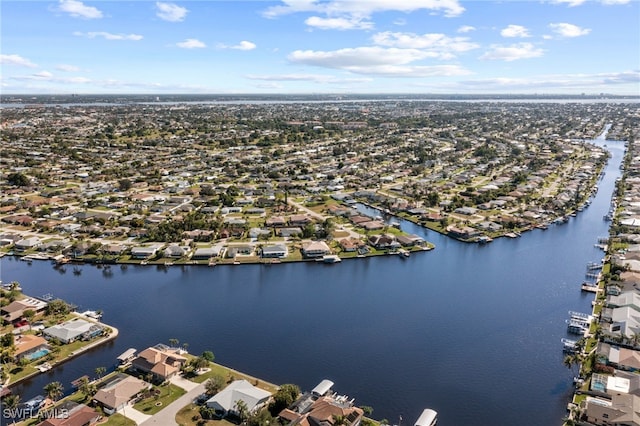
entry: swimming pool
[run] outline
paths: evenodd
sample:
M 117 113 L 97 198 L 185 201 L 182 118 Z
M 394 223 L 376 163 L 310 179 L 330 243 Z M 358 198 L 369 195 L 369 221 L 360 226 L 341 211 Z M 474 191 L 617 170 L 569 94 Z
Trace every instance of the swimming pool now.
M 47 355 L 50 351 L 49 349 L 43 348 L 37 351 L 25 356 L 25 358 L 31 361 L 35 360 Z

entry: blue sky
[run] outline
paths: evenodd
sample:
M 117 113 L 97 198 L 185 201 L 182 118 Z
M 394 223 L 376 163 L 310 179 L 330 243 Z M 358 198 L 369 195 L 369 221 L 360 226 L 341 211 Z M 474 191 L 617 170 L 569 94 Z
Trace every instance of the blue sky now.
M 1 6 L 1 93 L 440 93 L 597 94 L 640 95 L 640 0 L 551 0 L 523 1 L 399 0 L 171 1 L 78 1 L 2 1 Z

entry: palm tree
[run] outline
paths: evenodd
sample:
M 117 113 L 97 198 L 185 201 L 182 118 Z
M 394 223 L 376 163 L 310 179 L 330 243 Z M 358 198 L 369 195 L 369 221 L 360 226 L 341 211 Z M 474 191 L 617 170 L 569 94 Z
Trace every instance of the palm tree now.
M 169 339 L 169 343 L 172 347 L 176 348 L 179 343 L 179 340 L 174 338 L 170 338 L 172 339 Z
M 575 354 L 569 354 L 564 357 L 563 362 L 563 363 L 567 368 L 572 370 L 573 372 L 573 367 L 579 364 L 579 357 Z
M 6 396 L 3 401 L 4 405 L 9 412 L 11 417 L 15 417 L 13 416 L 14 410 L 16 410 L 20 402 L 20 396 L 16 394 L 13 394 Z M 15 421 L 13 421 L 11 425 L 15 425 Z
M 95 369 L 95 372 L 99 379 L 101 379 L 102 375 L 106 372 L 106 368 L 101 366 Z
M 196 358 L 192 361 L 192 365 L 194 369 L 199 370 L 205 368 L 209 365 L 209 361 L 205 358 L 201 356 Z
M 249 412 L 247 404 L 242 400 L 238 400 L 235 404 L 234 408 L 242 422 L 246 421 L 249 415 Z
M 83 377 L 80 382 L 78 389 L 81 392 L 85 395 L 85 399 L 88 399 L 95 395 L 97 391 L 97 388 L 95 384 L 91 383 L 87 377 Z
M 63 395 L 64 388 L 63 387 L 61 383 L 57 381 L 55 381 L 46 385 L 43 389 L 48 397 L 54 401 L 54 402 Z
M 346 417 L 342 415 L 334 415 L 332 416 L 333 420 L 333 426 L 343 426 L 348 424 Z

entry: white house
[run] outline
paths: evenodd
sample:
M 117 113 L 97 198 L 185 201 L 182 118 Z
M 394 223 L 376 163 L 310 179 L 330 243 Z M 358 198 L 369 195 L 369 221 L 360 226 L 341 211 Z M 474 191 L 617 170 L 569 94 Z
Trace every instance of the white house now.
M 252 412 L 260 408 L 266 404 L 271 396 L 271 392 L 255 387 L 245 380 L 236 380 L 230 384 L 224 389 L 205 402 L 207 406 L 214 409 L 216 413 L 221 415 L 234 414 L 238 414 L 236 410 L 237 402 L 242 400 L 246 405 L 248 411 Z
M 288 254 L 288 250 L 286 244 L 276 244 L 278 245 L 265 246 L 262 248 L 262 252 L 261 256 L 264 258 L 285 258 Z

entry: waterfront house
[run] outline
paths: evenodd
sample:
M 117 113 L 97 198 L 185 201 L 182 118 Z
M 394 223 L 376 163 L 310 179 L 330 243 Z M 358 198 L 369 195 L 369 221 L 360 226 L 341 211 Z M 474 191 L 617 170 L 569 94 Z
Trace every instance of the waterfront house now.
M 227 249 L 227 257 L 232 258 L 238 255 L 248 256 L 253 254 L 254 248 L 251 244 L 235 244 L 233 245 L 229 245 Z
M 189 246 L 180 246 L 177 244 L 169 244 L 164 250 L 164 257 L 171 258 L 180 258 L 187 255 L 190 249 Z
M 50 339 L 57 339 L 62 343 L 67 344 L 80 339 L 87 340 L 100 335 L 104 332 L 104 328 L 96 323 L 77 318 L 45 329 L 42 332 L 45 338 Z
M 619 308 L 628 306 L 635 310 L 640 312 L 640 293 L 633 291 L 622 292 L 620 295 L 608 295 L 606 302 L 606 308 Z
M 288 253 L 288 247 L 284 244 L 276 244 L 278 245 L 263 246 L 261 253 L 261 257 L 266 258 L 283 258 L 287 257 Z
M 304 243 L 301 250 L 304 257 L 307 258 L 314 258 L 321 257 L 325 255 L 330 254 L 331 251 L 328 245 L 323 241 L 313 241 Z
M 608 365 L 622 370 L 631 371 L 640 371 L 640 352 L 634 350 L 608 343 L 600 342 L 597 347 L 596 354 L 596 359 L 598 363 Z
M 603 310 L 603 320 L 611 322 L 609 329 L 604 331 L 605 338 L 614 340 L 619 339 L 632 339 L 634 335 L 640 333 L 640 312 L 628 306 L 617 308 L 607 308 Z
M 469 239 L 480 235 L 480 232 L 471 227 L 465 226 L 460 227 L 451 225 L 446 228 L 448 235 L 449 235 L 455 238 L 462 239 Z
M 98 424 L 102 420 L 102 416 L 98 411 L 83 404 L 79 404 L 73 401 L 65 401 L 60 404 L 52 411 L 52 415 L 37 425 L 38 426 L 93 426 Z
M 191 258 L 193 259 L 191 260 L 205 260 L 213 257 L 217 257 L 219 254 L 219 249 L 215 247 L 198 247 L 195 251 Z
M 15 348 L 14 355 L 15 359 L 19 361 L 23 358 L 25 358 L 30 361 L 40 358 L 49 352 L 49 346 L 47 340 L 40 336 L 32 335 L 16 335 L 14 343 Z
M 287 408 L 280 412 L 278 416 L 280 420 L 284 425 L 295 426 L 319 426 L 317 425 L 334 426 L 337 417 L 343 418 L 346 426 L 359 426 L 364 414 L 361 408 L 353 406 L 353 400 L 349 400 L 344 396 L 336 396 L 330 395 L 317 397 L 314 393 L 310 396 L 306 393 L 296 404 L 292 409 Z
M 135 259 L 148 259 L 156 255 L 158 251 L 164 244 L 160 243 L 156 243 L 158 244 L 154 244 L 146 246 L 136 246 L 131 249 L 131 257 Z
M 341 239 L 338 243 L 340 247 L 343 252 L 355 252 L 361 242 L 358 240 L 354 238 L 346 238 L 345 239 Z
M 110 415 L 119 410 L 127 406 L 133 400 L 147 390 L 151 388 L 151 384 L 132 376 L 120 373 L 113 378 L 109 379 L 107 383 L 100 388 L 93 398 L 94 402 L 102 407 L 104 412 Z
M 238 415 L 236 410 L 238 401 L 242 401 L 245 403 L 249 413 L 255 412 L 260 408 L 266 405 L 272 394 L 267 391 L 254 386 L 246 380 L 236 380 L 205 402 L 209 408 L 214 409 L 217 415 L 224 416 L 231 414 Z
M 2 315 L 2 319 L 8 322 L 15 322 L 22 319 L 25 311 L 30 310 L 34 311 L 37 314 L 41 313 L 45 310 L 48 303 L 44 301 L 31 297 L 27 297 L 10 303 L 0 309 L 0 314 Z
M 36 237 L 29 237 L 31 238 L 27 238 L 17 241 L 14 246 L 14 249 L 19 252 L 25 251 L 30 249 L 37 248 L 41 243 L 40 239 Z
M 368 237 L 368 241 L 370 245 L 371 245 L 377 249 L 389 249 L 398 248 L 402 245 L 397 241 L 396 242 L 396 237 L 391 234 L 383 234 L 379 235 L 372 235 Z
M 629 394 L 617 394 L 612 396 L 611 400 L 599 399 L 600 398 L 587 397 L 583 403 L 584 413 L 587 422 L 592 425 L 604 426 L 615 425 L 640 425 L 640 397 Z
M 396 236 L 396 241 L 401 244 L 401 245 L 406 247 L 409 246 L 421 246 L 425 244 L 425 240 L 422 238 L 416 235 L 400 235 Z
M 140 372 L 153 374 L 154 380 L 162 382 L 169 379 L 177 374 L 182 366 L 186 363 L 187 359 L 180 354 L 180 350 L 175 348 L 170 348 L 162 343 L 143 350 L 132 362 L 132 368 Z

